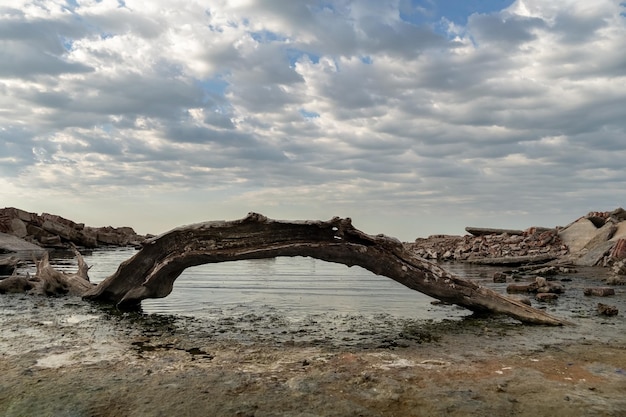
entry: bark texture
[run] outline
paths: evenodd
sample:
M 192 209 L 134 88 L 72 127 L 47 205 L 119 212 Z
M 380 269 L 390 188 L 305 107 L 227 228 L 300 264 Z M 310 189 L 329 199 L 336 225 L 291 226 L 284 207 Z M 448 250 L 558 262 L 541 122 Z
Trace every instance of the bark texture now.
M 147 241 L 137 254 L 121 264 L 116 272 L 84 295 L 87 299 L 116 304 L 121 309 L 136 309 L 144 298 L 163 298 L 171 293 L 174 282 L 186 268 L 203 264 L 248 259 L 271 258 L 281 256 L 307 256 L 326 261 L 344 264 L 348 266 L 358 265 L 376 274 L 388 277 L 412 289 L 448 303 L 456 304 L 474 311 L 503 313 L 526 323 L 561 325 L 567 322 L 450 273 L 433 263 L 418 257 L 396 239 L 381 235 L 374 236 L 366 234 L 353 227 L 349 218 L 334 218 L 328 221 L 277 221 L 255 213 L 251 213 L 241 220 L 207 222 L 181 227 Z
M 95 286 L 89 280 L 88 273 L 89 267 L 78 250 L 73 246 L 72 248 L 77 258 L 78 265 L 78 269 L 76 273 L 67 273 L 55 270 L 50 264 L 48 252 L 44 252 L 41 260 L 35 260 L 36 266 L 36 274 L 33 276 L 20 276 L 15 274 L 0 281 L 0 294 L 5 293 L 27 293 L 33 295 L 56 296 L 66 295 L 77 296 L 82 296 Z

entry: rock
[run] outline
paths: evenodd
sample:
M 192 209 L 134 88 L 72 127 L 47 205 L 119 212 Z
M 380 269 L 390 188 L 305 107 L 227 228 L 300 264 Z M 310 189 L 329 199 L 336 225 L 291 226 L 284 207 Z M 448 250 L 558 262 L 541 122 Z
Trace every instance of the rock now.
M 60 236 L 54 235 L 52 236 L 42 236 L 39 238 L 39 242 L 42 246 L 50 248 L 64 248 L 65 246 Z
M 626 221 L 626 210 L 620 207 L 609 213 L 610 217 L 618 221 L 619 222 Z
M 611 316 L 615 316 L 619 313 L 617 307 L 600 303 L 598 303 L 597 308 L 598 313 L 602 315 Z
M 622 222 L 616 224 L 616 230 L 614 234 L 611 238 L 612 241 L 616 241 L 620 239 L 626 239 L 626 221 L 622 221 Z
M 125 246 L 131 245 L 136 246 L 140 245 L 147 238 L 136 234 L 132 228 L 128 227 L 115 228 L 110 226 L 97 228 L 87 227 L 82 223 L 77 223 L 57 215 L 46 213 L 39 215 L 14 208 L 0 209 L 0 232 L 23 238 L 45 247 L 62 248 L 68 247 L 72 244 L 83 247 L 92 248 L 104 245 Z
M 543 293 L 538 293 L 535 295 L 535 299 L 542 302 L 551 301 L 558 299 L 559 296 L 557 294 L 548 292 L 541 292 Z
M 596 296 L 603 297 L 616 294 L 615 293 L 615 289 L 608 287 L 596 287 L 594 288 L 585 288 L 584 291 L 584 295 L 589 296 Z
M 621 238 L 616 241 L 613 247 L 610 252 L 609 256 L 611 259 L 618 260 L 626 259 L 626 239 Z
M 563 293 L 565 289 L 562 285 L 552 282 L 548 282 L 545 278 L 541 277 L 536 277 L 534 282 L 527 284 L 511 284 L 506 288 L 507 293 L 521 293 L 525 292 L 540 293 L 549 293 L 556 294 Z
M 621 260 L 619 261 L 614 263 L 612 267 L 612 272 L 616 275 L 626 275 L 626 260 Z
M 11 234 L 17 237 L 22 238 L 26 237 L 28 233 L 27 232 L 26 223 L 20 219 L 18 218 L 14 218 L 10 220 L 10 227 L 12 232 Z
M 598 229 L 589 219 L 581 218 L 559 231 L 558 235 L 563 243 L 568 247 L 571 253 L 577 253 L 585 247 L 598 232 Z
M 606 279 L 606 284 L 611 285 L 626 285 L 626 276 L 625 276 L 615 275 L 617 276 L 613 276 Z
M 416 239 L 414 243 L 406 243 L 407 247 L 419 256 L 429 259 L 444 260 L 469 261 L 484 264 L 507 265 L 520 265 L 528 263 L 544 263 L 567 253 L 567 247 L 561 242 L 555 229 L 533 227 L 520 234 L 483 234 L 479 236 L 468 235 L 464 236 L 434 235 L 426 239 Z M 505 231 L 514 232 L 520 232 L 506 229 L 480 229 L 484 232 L 489 231 L 496 233 Z M 473 229 L 469 228 L 468 230 L 481 234 Z
M 12 276 L 7 278 L 0 281 L 0 294 L 11 293 L 24 293 L 29 291 L 34 288 L 34 284 L 28 277 L 22 276 Z
M 493 274 L 493 282 L 496 283 L 505 283 L 507 279 L 507 275 L 503 273 L 499 272 L 497 272 Z
M 40 253 L 44 251 L 42 248 L 23 239 L 4 233 L 0 233 L 0 251 L 7 253 L 10 252 L 27 252 Z
M 577 258 L 573 259 L 573 263 L 578 266 L 594 266 L 599 265 L 606 255 L 610 252 L 614 245 L 615 242 L 607 241 L 597 243 L 595 242 L 590 242 L 579 254 Z

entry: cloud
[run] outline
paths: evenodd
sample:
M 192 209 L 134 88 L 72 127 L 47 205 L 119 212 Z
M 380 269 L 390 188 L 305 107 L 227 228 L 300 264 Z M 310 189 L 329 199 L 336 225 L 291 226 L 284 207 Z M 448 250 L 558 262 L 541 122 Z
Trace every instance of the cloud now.
M 412 6 L 409 2 L 340 0 L 329 2 L 217 1 L 207 5 L 193 1 L 104 1 L 96 2 L 17 2 L 0 7 L 0 173 L 18 187 L 61 199 L 85 197 L 76 207 L 89 207 L 88 200 L 95 201 L 94 214 L 120 216 L 119 225 L 144 221 L 141 215 L 115 210 L 114 195 L 166 208 L 168 195 L 180 202 L 186 216 L 215 217 L 200 206 L 229 216 L 237 206 L 244 212 L 265 209 L 279 217 L 347 215 L 393 228 L 385 232 L 407 239 L 429 232 L 462 232 L 448 229 L 492 219 L 538 223 L 562 215 L 567 221 L 592 209 L 612 209 L 621 204 L 615 196 L 625 186 L 620 164 L 625 158 L 623 105 L 626 96 L 626 20 L 623 6 L 611 0 L 547 2 L 536 0 L 518 0 L 501 10 L 478 10 L 464 19 L 442 8 Z M 34 211 L 49 211 L 45 201 L 28 197 Z M 152 215 L 151 232 L 163 231 Z M 187 222 L 185 216 L 178 221 L 162 218 L 162 224 Z M 19 206 L 20 198 L 13 193 L 9 204 Z

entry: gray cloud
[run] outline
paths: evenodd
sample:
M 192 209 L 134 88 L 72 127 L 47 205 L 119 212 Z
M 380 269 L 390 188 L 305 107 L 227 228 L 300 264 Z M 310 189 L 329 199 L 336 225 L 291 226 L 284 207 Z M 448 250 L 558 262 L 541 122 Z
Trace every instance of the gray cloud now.
M 536 18 L 521 17 L 516 15 L 498 14 L 485 15 L 479 14 L 474 14 L 469 17 L 468 22 L 468 28 L 473 38 L 481 45 L 499 46 L 503 48 L 515 48 L 520 46 L 537 38 L 535 33 L 536 29 L 544 28 L 546 24 L 542 19 Z
M 419 227 L 434 227 L 433 233 L 455 232 L 444 228 L 497 218 L 517 222 L 547 219 L 541 214 L 577 216 L 590 209 L 611 209 L 625 183 L 621 172 L 626 150 L 623 140 L 626 128 L 621 104 L 626 100 L 625 69 L 626 25 L 622 8 L 607 0 L 580 7 L 583 3 L 572 0 L 567 6 L 534 0 L 518 1 L 506 10 L 470 15 L 466 27 L 452 26 L 444 34 L 442 23 L 418 26 L 401 18 L 398 2 L 310 1 L 296 2 L 249 1 L 245 7 L 224 1 L 212 3 L 209 9 L 187 2 L 155 1 L 143 10 L 98 3 L 77 5 L 63 11 L 38 7 L 7 10 L 0 14 L 0 156 L 3 189 L 17 186 L 59 197 L 82 193 L 88 198 L 103 202 L 106 193 L 158 205 L 168 194 L 231 215 L 233 207 L 289 215 L 342 214 L 369 219 L 387 215 L 405 223 L 396 229 L 376 232 L 421 234 Z M 428 10 L 406 10 L 410 3 L 401 1 L 403 15 L 428 16 Z M 7 204 L 19 206 L 20 194 L 7 195 Z M 451 213 L 461 216 L 448 225 Z M 143 221 L 139 216 L 121 222 Z

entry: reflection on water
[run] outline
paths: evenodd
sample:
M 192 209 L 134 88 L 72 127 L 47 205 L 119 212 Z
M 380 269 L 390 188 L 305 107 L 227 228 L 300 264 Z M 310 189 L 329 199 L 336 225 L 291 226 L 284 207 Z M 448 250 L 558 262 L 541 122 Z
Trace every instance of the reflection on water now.
M 280 258 L 247 260 L 203 265 L 186 269 L 175 282 L 173 292 L 165 298 L 142 301 L 145 312 L 207 316 L 221 314 L 222 310 L 262 313 L 270 308 L 292 318 L 302 318 L 309 315 L 322 313 L 375 315 L 382 313 L 409 318 L 428 319 L 459 318 L 470 313 L 466 310 L 451 306 L 434 306 L 430 297 L 409 289 L 388 278 L 376 275 L 360 267 L 351 267 L 303 257 L 278 257 Z M 113 273 L 121 263 L 136 252 L 131 249 L 100 250 L 85 254 L 85 260 L 91 267 L 89 274 L 92 281 L 97 283 Z M 76 263 L 69 256 L 64 259 L 55 257 L 55 261 L 61 268 L 71 270 Z
M 175 283 L 173 293 L 162 299 L 146 300 L 142 303 L 145 312 L 194 316 L 200 318 L 212 318 L 250 314 L 265 316 L 276 314 L 286 318 L 299 320 L 320 314 L 373 316 L 382 314 L 409 319 L 458 319 L 470 315 L 469 311 L 455 306 L 431 304 L 432 298 L 407 288 L 388 278 L 376 275 L 359 267 L 349 267 L 304 257 L 282 257 L 273 259 L 246 260 L 203 265 L 185 270 Z M 552 314 L 578 322 L 588 320 L 590 326 L 596 326 L 605 319 L 598 316 L 596 310 L 597 302 L 607 302 L 618 307 L 621 312 L 626 310 L 626 292 L 618 288 L 616 295 L 607 300 L 582 296 L 584 287 L 602 285 L 608 270 L 600 268 L 580 268 L 578 273 L 555 277 L 563 282 L 566 289 L 557 302 L 547 303 L 532 302 L 535 307 L 544 308 Z M 116 271 L 120 263 L 129 258 L 136 252 L 132 249 L 110 249 L 85 253 L 85 260 L 91 267 L 89 274 L 93 282 L 99 282 Z M 470 279 L 504 294 L 507 283 L 493 283 L 492 275 L 503 268 L 459 263 L 449 263 L 442 266 L 464 278 Z M 53 262 L 58 269 L 76 270 L 76 262 L 72 254 L 54 253 Z

